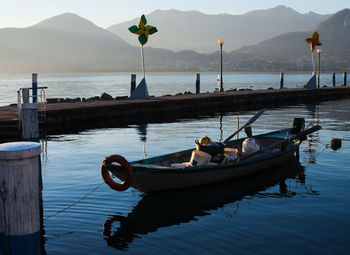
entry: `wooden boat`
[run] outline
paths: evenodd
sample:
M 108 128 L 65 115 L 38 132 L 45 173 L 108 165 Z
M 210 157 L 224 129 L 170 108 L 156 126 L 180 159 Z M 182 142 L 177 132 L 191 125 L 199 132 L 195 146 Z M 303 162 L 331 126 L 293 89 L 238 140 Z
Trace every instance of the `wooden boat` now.
M 180 168 L 175 168 L 171 165 L 190 161 L 192 153 L 194 149 L 185 150 L 160 156 L 150 158 L 132 162 L 130 164 L 122 157 L 118 155 L 113 155 L 107 156 L 101 167 L 102 176 L 105 181 L 112 189 L 119 190 L 124 190 L 131 186 L 143 192 L 148 192 L 168 190 L 185 188 L 213 183 L 223 181 L 250 174 L 270 168 L 287 160 L 291 159 L 297 155 L 300 143 L 307 138 L 305 136 L 322 128 L 319 126 L 315 126 L 302 132 L 294 133 L 295 129 L 290 128 L 253 136 L 260 149 L 250 154 L 238 153 L 237 159 L 226 163 L 211 163 L 203 165 L 187 166 Z M 242 149 L 242 144 L 245 138 L 230 141 L 225 144 L 225 151 L 231 151 L 236 148 L 239 153 Z M 109 170 L 118 178 L 124 182 L 120 184 L 114 181 L 109 174 Z M 120 164 L 112 163 L 116 162 Z

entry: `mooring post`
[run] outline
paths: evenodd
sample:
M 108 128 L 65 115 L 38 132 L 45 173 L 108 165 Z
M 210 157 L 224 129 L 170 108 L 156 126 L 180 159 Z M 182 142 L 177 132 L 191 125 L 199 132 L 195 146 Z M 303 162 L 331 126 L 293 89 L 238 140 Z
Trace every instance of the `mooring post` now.
M 343 76 L 344 86 L 347 86 L 347 72 L 343 72 Z
M 196 87 L 196 94 L 200 94 L 200 73 L 196 73 L 196 83 L 195 81 Z
M 136 74 L 131 74 L 131 78 L 130 89 L 130 98 L 132 94 L 136 87 Z
M 41 147 L 39 143 L 31 142 L 14 142 L 0 144 L 0 195 L 1 199 L 0 222 L 0 254 L 7 255 L 20 254 L 41 255 L 41 250 L 40 214 L 39 195 L 39 173 L 40 163 L 39 159 L 41 151 Z
M 29 102 L 29 89 L 27 88 L 22 88 L 24 89 L 20 89 L 22 90 L 22 94 L 23 102 L 24 103 L 28 104 Z
M 332 79 L 333 87 L 337 86 L 336 85 L 336 75 L 334 71 L 332 74 Z
M 280 89 L 282 89 L 284 85 L 284 74 L 282 71 L 280 74 Z
M 37 75 L 38 75 L 37 73 L 33 73 L 32 76 L 32 95 L 33 99 L 32 102 L 35 103 L 37 102 Z
M 32 103 L 23 103 L 21 107 L 22 111 L 21 118 L 22 118 L 21 123 L 22 121 L 22 140 L 25 141 L 30 141 L 39 142 L 39 137 L 38 116 L 38 108 L 36 103 L 30 104 Z

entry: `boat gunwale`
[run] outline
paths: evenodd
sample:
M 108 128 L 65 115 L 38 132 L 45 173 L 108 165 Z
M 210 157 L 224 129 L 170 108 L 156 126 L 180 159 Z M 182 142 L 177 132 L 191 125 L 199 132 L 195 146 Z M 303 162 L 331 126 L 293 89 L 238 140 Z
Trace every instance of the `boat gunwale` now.
M 190 154 L 194 148 L 181 151 L 175 152 L 146 159 L 130 162 L 133 168 L 135 173 L 139 174 L 156 173 L 160 173 L 164 174 L 169 173 L 185 174 L 189 173 L 210 171 L 217 170 L 215 171 L 231 168 L 231 169 L 244 166 L 250 165 L 261 161 L 274 159 L 279 157 L 288 153 L 294 152 L 298 145 L 295 143 L 289 143 L 289 145 L 284 152 L 280 150 L 272 153 L 270 152 L 258 157 L 254 157 L 238 161 L 228 162 L 230 163 L 211 165 L 193 166 L 181 168 L 175 168 L 168 166 L 164 166 L 153 164 L 153 162 L 157 162 L 171 158 L 184 156 Z M 277 134 L 281 134 L 286 133 L 292 130 L 289 128 L 266 133 L 253 136 L 253 138 L 264 138 L 262 137 L 279 139 L 283 140 L 285 138 L 279 137 L 269 137 L 272 135 Z M 232 145 L 239 143 L 243 141 L 248 137 L 245 137 L 237 140 L 231 141 L 226 145 Z M 110 164 L 110 171 L 117 171 L 120 167 L 116 165 Z

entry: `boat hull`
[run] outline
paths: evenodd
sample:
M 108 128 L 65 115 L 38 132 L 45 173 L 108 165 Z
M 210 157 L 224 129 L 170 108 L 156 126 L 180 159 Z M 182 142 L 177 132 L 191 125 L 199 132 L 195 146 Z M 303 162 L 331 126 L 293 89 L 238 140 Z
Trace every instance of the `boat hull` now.
M 134 171 L 134 179 L 131 186 L 141 191 L 146 192 L 161 191 L 166 190 L 186 188 L 218 182 L 227 180 L 251 174 L 265 170 L 289 160 L 293 159 L 295 153 L 298 148 L 298 144 L 291 144 L 286 151 L 279 151 L 274 153 L 270 153 L 263 157 L 249 159 L 239 162 L 225 164 L 221 164 L 213 166 L 204 166 L 192 167 L 181 169 L 174 169 L 167 167 L 157 167 L 139 164 L 132 164 Z M 112 171 L 119 179 L 123 180 L 125 179 L 125 175 L 123 171 Z

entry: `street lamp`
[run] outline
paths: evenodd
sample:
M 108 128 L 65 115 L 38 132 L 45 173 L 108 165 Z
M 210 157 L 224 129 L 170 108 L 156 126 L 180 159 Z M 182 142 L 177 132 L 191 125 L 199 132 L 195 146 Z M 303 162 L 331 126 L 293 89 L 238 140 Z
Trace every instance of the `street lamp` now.
M 322 49 L 317 49 L 318 59 L 318 73 L 317 88 L 321 87 L 320 86 L 320 56 L 322 52 Z
M 222 47 L 224 43 L 224 40 L 223 39 L 219 39 L 218 42 L 218 43 L 220 46 L 220 54 L 221 58 L 219 59 L 221 59 L 220 64 L 220 87 L 219 91 L 222 92 L 224 91 L 223 86 L 223 73 L 222 75 L 223 68 L 222 53 Z

